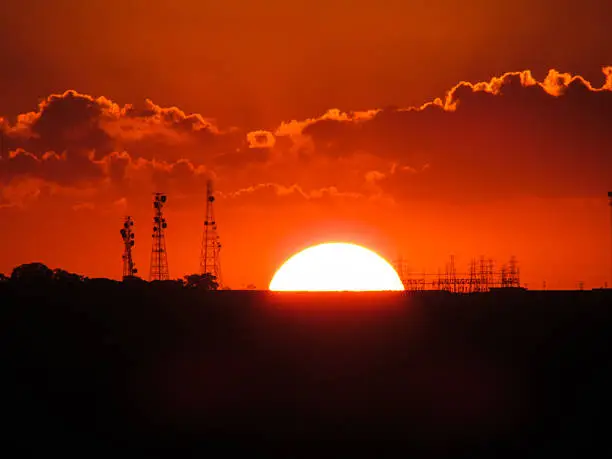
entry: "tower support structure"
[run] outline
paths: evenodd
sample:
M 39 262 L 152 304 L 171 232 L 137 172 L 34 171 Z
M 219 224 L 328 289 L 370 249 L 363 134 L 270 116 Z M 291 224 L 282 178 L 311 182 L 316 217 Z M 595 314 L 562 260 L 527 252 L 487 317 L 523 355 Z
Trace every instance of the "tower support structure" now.
M 124 223 L 122 228 L 120 231 L 124 245 L 124 250 L 122 258 L 123 260 L 123 279 L 136 276 L 138 271 L 135 266 L 132 256 L 132 249 L 135 244 L 134 222 L 131 216 L 125 216 Z
M 151 259 L 150 266 L 150 280 L 169 280 L 169 272 L 166 247 L 165 235 L 167 224 L 163 214 L 163 208 L 167 201 L 167 196 L 163 193 L 158 192 L 154 194 L 153 203 L 154 210 Z
M 220 287 L 221 285 L 221 276 L 220 255 L 221 245 L 216 223 L 214 209 L 214 202 L 215 200 L 213 187 L 213 183 L 210 179 L 207 183 L 206 215 L 204 223 L 200 261 L 200 270 L 201 274 L 209 274 L 213 276 Z

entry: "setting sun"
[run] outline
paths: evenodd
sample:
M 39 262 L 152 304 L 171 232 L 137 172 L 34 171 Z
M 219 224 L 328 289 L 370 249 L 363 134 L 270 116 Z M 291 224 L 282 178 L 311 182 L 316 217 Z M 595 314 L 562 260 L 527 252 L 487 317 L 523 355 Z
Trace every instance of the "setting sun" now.
M 268 288 L 273 291 L 403 291 L 404 287 L 396 271 L 386 260 L 374 252 L 358 245 L 346 243 L 326 243 L 310 247 L 296 254 L 284 263 L 274 276 Z

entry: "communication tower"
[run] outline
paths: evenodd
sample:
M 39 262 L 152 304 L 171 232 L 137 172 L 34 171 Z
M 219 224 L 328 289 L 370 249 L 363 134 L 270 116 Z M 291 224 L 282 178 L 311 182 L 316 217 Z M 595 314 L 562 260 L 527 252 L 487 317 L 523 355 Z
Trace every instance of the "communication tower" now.
M 208 179 L 207 187 L 206 217 L 204 223 L 200 262 L 201 275 L 208 273 L 215 277 L 217 283 L 221 286 L 220 253 L 221 246 L 219 237 L 217 232 L 217 228 L 214 213 L 214 201 L 215 201 L 212 181 Z
M 165 218 L 163 216 L 163 208 L 167 200 L 167 196 L 162 193 L 155 193 L 153 201 L 154 212 L 153 229 L 152 239 L 153 237 L 150 268 L 150 280 L 169 280 L 169 275 L 165 237 L 165 232 L 167 225 Z
M 133 261 L 132 254 L 132 249 L 135 243 L 135 234 L 133 229 L 134 223 L 130 216 L 126 216 L 124 222 L 123 227 L 120 231 L 124 243 L 123 264 L 123 277 L 124 281 L 128 277 L 134 277 L 137 272 L 138 272 Z

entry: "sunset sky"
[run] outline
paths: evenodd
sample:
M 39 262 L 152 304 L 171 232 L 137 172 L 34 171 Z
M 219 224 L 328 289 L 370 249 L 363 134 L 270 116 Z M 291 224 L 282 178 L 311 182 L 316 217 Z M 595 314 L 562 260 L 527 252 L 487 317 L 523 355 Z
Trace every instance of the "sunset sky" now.
M 612 43 L 609 30 L 612 6 L 608 0 L 561 1 L 407 0 L 181 1 L 92 0 L 88 1 L 6 0 L 0 19 L 0 128 L 3 134 L 0 170 L 0 272 L 7 274 L 18 264 L 35 261 L 93 277 L 122 277 L 120 230 L 125 214 L 135 218 L 137 268 L 148 279 L 154 191 L 167 192 L 167 247 L 171 278 L 198 271 L 207 178 L 213 178 L 217 189 L 216 214 L 222 245 L 223 281 L 234 289 L 251 283 L 265 289 L 277 268 L 295 252 L 317 242 L 341 240 L 365 245 L 390 260 L 401 254 L 413 270 L 437 272 L 454 253 L 459 271 L 466 271 L 470 258 L 485 255 L 502 263 L 515 254 L 521 266 L 522 281 L 530 288 L 554 288 L 599 287 L 611 282 L 610 212 L 606 195 L 612 188 Z

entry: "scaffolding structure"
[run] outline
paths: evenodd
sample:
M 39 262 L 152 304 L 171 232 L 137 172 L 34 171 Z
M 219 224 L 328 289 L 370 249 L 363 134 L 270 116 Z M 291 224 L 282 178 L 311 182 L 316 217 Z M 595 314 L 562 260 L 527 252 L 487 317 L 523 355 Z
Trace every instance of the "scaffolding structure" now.
M 166 221 L 163 215 L 163 208 L 167 200 L 167 195 L 158 192 L 154 194 L 153 203 L 154 210 L 153 229 L 152 239 L 153 239 L 151 255 L 150 270 L 150 280 L 169 280 L 169 273 L 165 237 L 165 231 L 167 227 Z
M 131 216 L 125 216 L 124 223 L 122 228 L 120 231 L 124 245 L 124 251 L 122 256 L 123 262 L 123 279 L 134 277 L 138 271 L 135 266 L 132 256 L 132 249 L 135 244 L 135 234 L 133 229 L 134 223 Z
M 508 263 L 497 269 L 493 260 L 481 256 L 478 260 L 472 259 L 468 266 L 468 271 L 464 273 L 458 273 L 456 269 L 455 257 L 451 256 L 443 271 L 439 270 L 436 274 L 420 272 L 411 272 L 403 258 L 399 257 L 394 264 L 396 270 L 406 290 L 411 291 L 420 291 L 429 290 L 446 291 L 454 293 L 465 293 L 486 292 L 492 289 L 507 288 L 520 288 L 520 271 L 516 258 L 511 257 Z
M 204 223 L 200 261 L 200 268 L 201 274 L 210 274 L 215 279 L 219 286 L 221 286 L 221 278 L 220 255 L 221 244 L 216 225 L 214 210 L 214 202 L 215 200 L 212 181 L 210 179 L 207 183 L 206 216 Z

